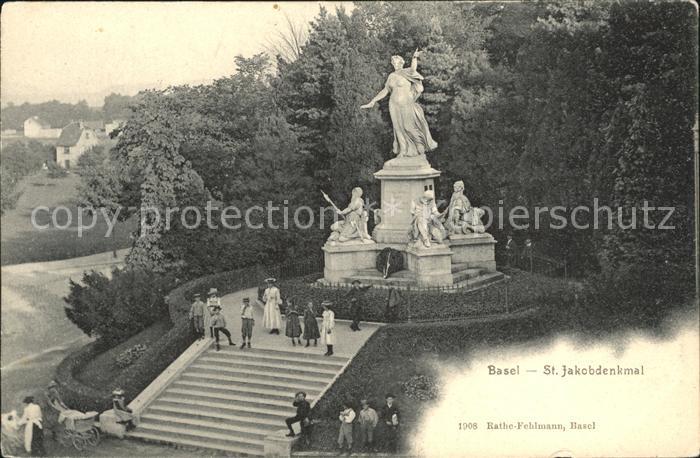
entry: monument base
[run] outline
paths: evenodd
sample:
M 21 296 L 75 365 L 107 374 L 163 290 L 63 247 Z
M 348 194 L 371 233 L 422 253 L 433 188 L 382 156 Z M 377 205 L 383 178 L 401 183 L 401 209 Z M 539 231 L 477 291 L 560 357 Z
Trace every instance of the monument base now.
M 397 250 L 404 250 L 409 240 L 408 233 L 408 229 L 404 228 L 390 228 L 379 225 L 373 230 L 372 237 L 379 243 Z
M 396 249 L 403 250 L 408 242 L 408 232 L 412 220 L 411 209 L 412 202 L 421 197 L 425 191 L 434 191 L 434 179 L 439 176 L 440 172 L 432 168 L 424 155 L 411 157 L 398 157 L 386 162 L 381 170 L 375 173 L 374 177 L 381 182 L 381 208 L 375 211 L 375 222 L 378 223 L 373 232 L 373 237 L 376 242 Z
M 492 272 L 496 271 L 495 250 L 496 241 L 490 234 L 486 233 L 478 234 L 449 235 L 449 244 L 453 253 L 451 262 L 463 264 L 471 268 L 480 268 Z
M 421 246 L 410 245 L 406 250 L 408 265 L 408 269 L 415 274 L 415 279 L 418 287 L 450 286 L 453 284 L 452 265 L 452 251 L 449 246 L 440 244 L 435 244 L 428 248 Z
M 379 247 L 375 242 L 363 242 L 358 240 L 349 242 L 337 243 L 328 242 L 321 248 L 324 252 L 324 281 L 332 283 L 340 283 L 343 278 L 350 277 L 360 270 L 374 268 Z

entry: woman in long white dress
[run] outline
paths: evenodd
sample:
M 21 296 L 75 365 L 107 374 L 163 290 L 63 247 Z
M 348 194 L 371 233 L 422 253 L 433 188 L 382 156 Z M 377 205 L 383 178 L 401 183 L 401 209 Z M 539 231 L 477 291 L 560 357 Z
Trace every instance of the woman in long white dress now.
M 424 113 L 417 100 L 423 91 L 422 77 L 417 71 L 418 57 L 421 51 L 415 50 L 410 67 L 403 68 L 404 60 L 399 56 L 391 56 L 391 62 L 395 71 L 389 75 L 383 89 L 368 103 L 360 108 L 371 108 L 380 100 L 390 94 L 389 109 L 394 133 L 393 152 L 397 157 L 407 157 L 422 156 L 427 152 L 436 149 L 438 145 L 432 138 Z
M 266 282 L 268 285 L 263 295 L 264 308 L 263 323 L 264 328 L 270 330 L 270 334 L 279 334 L 279 330 L 282 324 L 281 312 L 280 311 L 279 306 L 282 302 L 280 292 L 276 285 L 276 279 L 272 278 L 267 278 Z
M 327 346 L 327 351 L 323 356 L 329 356 L 333 355 L 334 336 L 333 332 L 335 324 L 334 321 L 334 312 L 330 308 L 332 301 L 323 301 L 322 304 L 324 310 L 322 314 L 323 319 L 321 333 L 322 342 Z

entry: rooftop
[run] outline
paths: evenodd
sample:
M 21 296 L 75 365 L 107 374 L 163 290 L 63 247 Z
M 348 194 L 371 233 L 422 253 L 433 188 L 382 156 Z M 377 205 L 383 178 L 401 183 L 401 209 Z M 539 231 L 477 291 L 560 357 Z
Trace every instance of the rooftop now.
M 78 122 L 73 122 L 63 128 L 57 142 L 57 146 L 61 146 L 68 147 L 76 145 L 82 134 L 83 128 Z

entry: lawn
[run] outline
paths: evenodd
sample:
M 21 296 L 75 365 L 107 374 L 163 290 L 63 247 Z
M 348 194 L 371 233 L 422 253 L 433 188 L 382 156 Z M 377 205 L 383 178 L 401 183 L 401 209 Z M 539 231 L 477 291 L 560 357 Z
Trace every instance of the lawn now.
M 541 317 L 531 311 L 497 318 L 485 318 L 468 322 L 426 323 L 390 325 L 378 331 L 371 337 L 346 370 L 314 408 L 312 417 L 319 422 L 314 426 L 310 451 L 332 451 L 337 449 L 338 422 L 337 417 L 344 399 L 350 399 L 357 405 L 362 397 L 367 397 L 378 413 L 383 404 L 386 392 L 396 395 L 401 418 L 400 451 L 409 451 L 408 440 L 422 419 L 421 414 L 435 403 L 431 387 L 439 393 L 438 370 L 458 360 L 462 364 L 467 364 L 476 348 L 486 345 L 496 346 L 512 342 L 539 338 L 544 331 L 541 325 Z M 427 385 L 417 389 L 412 381 L 428 381 Z M 377 434 L 381 431 L 378 425 Z
M 597 309 L 591 320 L 591 306 L 581 303 L 565 292 L 570 284 L 562 280 L 510 269 L 514 285 L 514 307 L 519 311 L 508 314 L 462 321 L 435 323 L 412 323 L 388 325 L 378 331 L 371 337 L 342 374 L 313 409 L 312 416 L 316 421 L 309 450 L 326 452 L 337 450 L 338 416 L 343 400 L 351 400 L 356 406 L 363 397 L 367 397 L 378 413 L 384 402 L 384 395 L 389 392 L 396 395 L 401 415 L 400 448 L 405 452 L 410 451 L 409 442 L 424 419 L 423 415 L 429 408 L 434 407 L 440 395 L 441 370 L 447 367 L 469 367 L 472 361 L 483 353 L 532 344 L 540 345 L 561 336 L 573 337 L 582 343 L 607 337 L 600 327 L 600 320 L 612 320 L 621 313 L 609 308 L 607 315 Z M 648 321 L 642 316 L 631 315 L 623 311 L 625 320 L 616 326 L 614 333 L 628 329 L 645 329 L 657 335 L 665 332 L 659 325 L 662 320 Z M 678 309 L 689 310 L 695 307 L 692 300 L 678 301 Z M 414 381 L 423 381 L 423 387 L 417 390 Z
M 0 263 L 4 265 L 65 259 L 130 247 L 130 234 L 136 227 L 136 219 L 116 223 L 111 235 L 107 238 L 108 222 L 102 217 L 97 219 L 95 227 L 79 233 L 77 219 L 78 211 L 76 201 L 80 177 L 74 172 L 63 178 L 47 178 L 45 170 L 22 180 L 19 188 L 22 192 L 15 209 L 8 211 L 1 219 L 2 232 L 0 236 Z M 40 206 L 45 206 L 52 210 L 59 206 L 65 206 L 70 209 L 71 225 L 64 229 L 55 228 L 41 229 L 33 226 L 31 219 L 32 210 Z M 42 210 L 37 213 L 36 222 L 40 225 L 53 224 L 48 212 Z M 67 223 L 68 215 L 64 210 L 56 214 L 55 222 L 61 227 Z M 90 225 L 91 221 L 86 216 L 84 225 Z
M 101 354 L 83 367 L 81 371 L 74 376 L 87 386 L 98 388 L 107 385 L 118 376 L 123 369 L 116 364 L 116 360 L 119 355 L 139 344 L 149 347 L 170 330 L 171 323 L 166 320 L 154 324 L 123 342 L 107 351 Z

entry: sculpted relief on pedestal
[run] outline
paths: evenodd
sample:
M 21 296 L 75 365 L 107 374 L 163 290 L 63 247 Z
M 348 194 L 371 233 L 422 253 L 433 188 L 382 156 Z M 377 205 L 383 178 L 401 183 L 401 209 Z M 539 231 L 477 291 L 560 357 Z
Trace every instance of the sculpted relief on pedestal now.
M 323 193 L 325 199 L 331 204 L 338 215 L 344 217 L 344 219 L 336 222 L 331 225 L 331 233 L 327 241 L 332 245 L 356 241 L 364 243 L 374 243 L 367 231 L 368 212 L 364 207 L 364 202 L 362 196 L 363 192 L 361 188 L 357 187 L 352 190 L 351 201 L 345 209 L 341 210 L 335 205 L 325 193 Z
M 425 191 L 421 197 L 412 202 L 411 207 L 411 213 L 413 217 L 409 233 L 409 244 L 413 244 L 418 247 L 430 248 L 432 243 L 442 244 L 447 235 L 447 232 L 440 219 L 440 214 L 436 205 L 433 191 Z
M 449 235 L 456 235 L 474 233 L 485 233 L 485 228 L 481 219 L 485 212 L 482 208 L 471 206 L 470 202 L 464 194 L 464 183 L 461 181 L 454 182 L 453 193 L 450 200 L 449 206 L 441 216 L 441 220 Z

